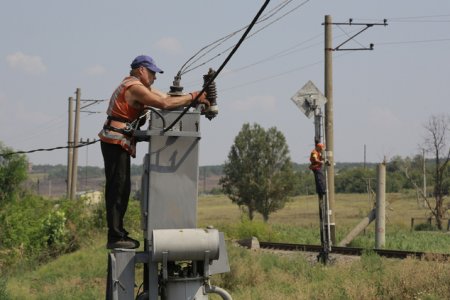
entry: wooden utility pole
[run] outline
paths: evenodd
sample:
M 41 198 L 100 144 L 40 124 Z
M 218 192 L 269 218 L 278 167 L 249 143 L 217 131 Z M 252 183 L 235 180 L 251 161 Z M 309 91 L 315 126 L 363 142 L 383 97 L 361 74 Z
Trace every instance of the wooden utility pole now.
M 335 186 L 334 177 L 335 173 L 334 168 L 334 132 L 333 127 L 334 127 L 333 94 L 332 61 L 332 19 L 330 15 L 325 15 L 325 32 L 325 86 L 324 90 L 327 101 L 325 104 L 325 136 L 326 154 L 327 158 L 330 163 L 327 167 L 327 185 L 330 215 L 330 237 L 333 245 L 336 245 L 335 232 Z
M 70 199 L 72 200 L 76 198 L 77 186 L 78 156 L 78 150 L 79 130 L 80 108 L 81 93 L 80 88 L 77 88 L 76 93 L 76 107 L 75 116 L 74 133 L 73 154 L 72 169 L 71 192 Z
M 69 97 L 68 102 L 68 148 L 67 155 L 68 153 L 67 162 L 67 185 L 66 192 L 67 198 L 71 199 L 72 177 L 72 172 L 73 150 L 73 101 L 73 97 Z

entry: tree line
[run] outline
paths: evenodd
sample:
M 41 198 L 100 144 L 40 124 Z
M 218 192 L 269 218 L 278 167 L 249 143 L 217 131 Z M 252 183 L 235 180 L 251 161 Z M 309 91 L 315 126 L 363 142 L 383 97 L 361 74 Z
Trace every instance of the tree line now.
M 244 124 L 241 130 L 236 137 L 225 162 L 220 183 L 223 192 L 235 203 L 247 212 L 251 221 L 257 211 L 267 221 L 271 213 L 283 208 L 291 196 L 315 193 L 315 183 L 310 171 L 304 169 L 295 171 L 291 162 L 288 148 L 283 134 L 273 127 L 266 130 L 257 124 Z M 417 193 L 426 204 L 431 213 L 436 219 L 438 229 L 442 229 L 442 219 L 448 208 L 444 204 L 444 197 L 449 194 L 450 186 L 450 147 L 446 144 L 450 134 L 450 117 L 445 115 L 432 116 L 424 127 L 427 134 L 422 148 L 432 155 L 432 159 L 426 160 L 424 155 L 417 155 L 411 158 L 393 157 L 389 162 L 385 162 L 387 175 L 386 192 L 399 192 L 409 189 L 416 189 Z M 366 193 L 373 194 L 376 186 L 376 167 L 363 165 L 358 167 L 344 166 L 335 168 L 335 193 Z M 424 178 L 430 178 L 431 190 L 424 186 L 420 187 L 418 183 L 425 182 Z M 427 190 L 433 191 L 428 195 Z
M 433 190 L 432 182 L 434 175 L 434 159 L 429 159 L 423 160 L 423 156 L 419 154 L 413 157 L 407 157 L 395 156 L 388 161 L 386 167 L 388 180 L 386 183 L 387 192 L 397 193 L 407 190 L 415 189 L 414 182 L 421 186 L 424 174 L 428 181 L 428 195 L 432 194 Z M 337 162 L 335 168 L 335 193 L 367 193 L 376 188 L 376 163 L 358 163 L 354 162 L 350 163 L 341 163 Z M 25 157 L 11 158 L 11 162 L 5 167 L 0 169 L 0 190 L 3 195 L 12 193 L 15 189 L 20 187 L 16 184 L 27 178 L 27 165 Z M 291 161 L 294 179 L 292 196 L 310 195 L 315 193 L 314 179 L 306 163 L 302 165 Z M 65 178 L 67 174 L 67 169 L 65 165 L 36 165 L 32 167 L 33 173 L 46 173 L 49 179 L 56 179 Z M 105 176 L 103 168 L 93 166 L 83 167 L 80 165 L 78 175 L 81 180 L 87 174 L 88 178 L 97 178 Z M 220 177 L 224 176 L 224 165 L 215 165 L 211 166 L 199 166 L 199 173 L 201 177 L 218 176 Z M 450 194 L 450 176 L 443 179 L 442 186 L 444 195 Z M 131 176 L 141 176 L 143 167 L 142 165 L 132 165 Z M 214 194 L 223 193 L 222 187 L 220 185 L 205 192 Z M 423 174 L 423 167 L 424 163 L 426 172 Z M 449 165 L 445 171 L 449 173 Z M 24 172 L 19 172 L 21 168 Z
M 215 190 L 224 193 L 236 204 L 247 211 L 251 220 L 256 213 L 261 213 L 266 221 L 271 213 L 284 207 L 285 203 L 293 196 L 314 194 L 315 188 L 314 179 L 306 164 L 296 164 L 291 161 L 288 147 L 284 135 L 273 126 L 267 130 L 256 124 L 244 124 L 241 130 L 236 137 L 224 164 L 220 166 L 212 166 L 200 167 L 200 172 L 203 176 L 220 175 L 219 187 Z M 395 156 L 388 161 L 386 168 L 387 175 L 386 188 L 387 192 L 400 192 L 406 190 L 415 189 L 437 220 L 441 220 L 446 210 L 444 199 L 450 190 L 450 148 L 447 143 L 450 133 L 450 118 L 446 115 L 432 116 L 424 127 L 427 134 L 422 147 L 432 158 L 425 159 L 424 155 L 419 154 L 413 157 L 405 157 Z M 372 193 L 377 184 L 375 164 L 338 163 L 335 167 L 335 193 Z M 21 183 L 27 178 L 28 163 L 24 155 L 13 155 L 9 156 L 0 156 L 0 206 L 20 192 Z M 66 178 L 66 168 L 60 165 L 55 167 L 45 165 L 33 167 L 36 172 L 46 172 L 50 178 Z M 98 167 L 80 167 L 81 174 L 98 177 L 103 176 L 103 169 Z M 132 165 L 131 172 L 133 176 L 142 174 L 142 165 Z M 12 151 L 0 143 L 0 154 Z M 424 178 L 428 178 L 429 188 L 423 186 Z

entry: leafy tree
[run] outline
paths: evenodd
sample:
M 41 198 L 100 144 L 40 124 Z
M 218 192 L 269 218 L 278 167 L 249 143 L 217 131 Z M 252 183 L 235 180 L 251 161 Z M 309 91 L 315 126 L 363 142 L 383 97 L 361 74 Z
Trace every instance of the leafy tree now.
M 307 170 L 303 170 L 295 172 L 295 181 L 294 194 L 295 196 L 300 195 L 307 195 L 314 194 L 315 192 L 315 183 L 313 175 L 312 177 L 312 173 L 309 169 Z
M 247 209 L 249 219 L 253 220 L 256 211 L 262 214 L 265 221 L 268 221 L 270 213 L 278 210 L 284 207 L 289 195 L 293 192 L 295 179 L 289 155 L 289 152 L 284 135 L 273 127 L 266 131 L 259 125 L 255 123 L 252 127 L 248 124 L 244 124 L 241 130 L 235 139 L 234 143 L 228 155 L 228 159 L 223 166 L 224 175 L 220 180 L 224 193 L 228 195 L 232 201 L 241 207 Z
M 13 150 L 4 146 L 0 141 L 0 154 L 4 154 L 0 158 L 0 205 L 2 205 L 6 202 L 11 200 L 20 189 L 20 184 L 27 179 L 27 169 L 28 163 L 25 155 L 20 154 L 4 155 L 5 154 L 13 152 Z
M 355 168 L 350 168 L 340 171 L 336 177 L 335 188 L 337 192 L 346 193 L 367 193 L 369 185 L 369 180 L 371 180 L 371 188 L 375 189 L 376 186 L 374 182 L 375 177 L 373 169 L 365 169 L 361 167 Z

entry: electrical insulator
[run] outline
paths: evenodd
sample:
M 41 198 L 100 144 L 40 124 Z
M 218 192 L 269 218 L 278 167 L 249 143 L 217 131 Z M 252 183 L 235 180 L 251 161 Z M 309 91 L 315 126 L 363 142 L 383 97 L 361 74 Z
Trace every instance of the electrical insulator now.
M 180 85 L 181 77 L 179 74 L 178 75 L 174 77 L 173 85 L 171 87 L 170 85 L 170 90 L 168 93 L 169 95 L 174 96 L 180 96 L 184 95 L 182 91 L 183 91 L 183 86 Z
M 217 93 L 216 86 L 215 82 L 210 80 L 215 76 L 216 72 L 212 69 L 210 68 L 208 72 L 208 73 L 203 76 L 204 81 L 203 86 L 204 89 L 207 94 L 207 99 L 210 103 L 210 105 L 208 109 L 206 109 L 204 113 L 206 117 L 210 120 L 215 117 L 218 113 L 217 98 Z

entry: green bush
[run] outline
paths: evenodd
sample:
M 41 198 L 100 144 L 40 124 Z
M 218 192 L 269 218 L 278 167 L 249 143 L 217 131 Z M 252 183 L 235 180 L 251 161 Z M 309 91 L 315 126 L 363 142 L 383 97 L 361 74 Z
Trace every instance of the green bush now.
M 4 206 L 0 213 L 0 240 L 2 241 L 1 248 L 19 248 L 26 252 L 39 251 L 42 247 L 40 232 L 42 222 L 51 207 L 49 203 L 45 201 L 41 198 L 36 196 L 29 196 L 20 201 L 14 201 Z
M 58 209 L 48 213 L 44 220 L 41 228 L 42 234 L 43 243 L 47 245 L 48 249 L 53 253 L 59 253 L 64 252 L 68 247 L 69 236 L 69 232 L 66 226 L 67 219 L 64 211 Z
M 0 206 L 4 205 L 8 202 L 13 201 L 17 196 L 22 189 L 21 183 L 25 181 L 27 177 L 27 169 L 28 163 L 25 155 L 21 154 L 19 155 L 14 155 L 0 156 Z M 0 153 L 7 153 L 14 152 L 13 148 L 5 147 L 0 140 Z
M 232 231 L 235 238 L 242 239 L 253 237 L 255 237 L 262 241 L 270 241 L 274 239 L 275 233 L 273 230 L 271 225 L 257 220 L 250 221 L 246 216 L 242 218 L 240 223 L 236 224 L 236 227 Z
M 6 288 L 7 286 L 7 281 L 6 277 L 0 277 L 0 299 L 5 300 L 11 299 L 10 298 L 10 296 Z
M 422 223 L 415 225 L 414 228 L 415 231 L 434 231 L 438 230 L 436 226 L 429 223 Z
M 73 201 L 65 199 L 55 201 L 32 195 L 28 195 L 19 201 L 13 201 L 5 205 L 0 212 L 0 252 L 5 254 L 0 257 L 0 266 L 7 266 L 18 263 L 25 265 L 31 265 L 44 262 L 53 257 L 79 249 L 81 244 L 96 228 L 95 218 L 91 208 L 84 201 L 80 200 Z

